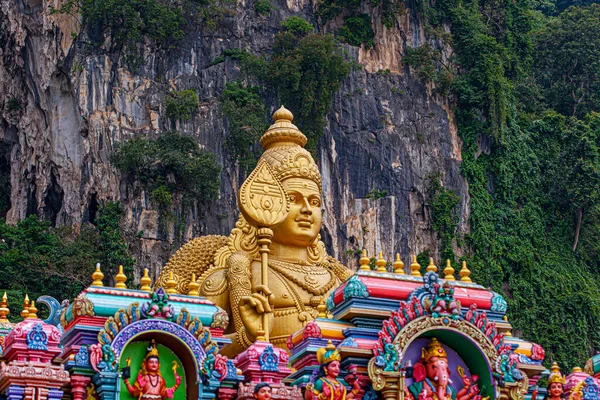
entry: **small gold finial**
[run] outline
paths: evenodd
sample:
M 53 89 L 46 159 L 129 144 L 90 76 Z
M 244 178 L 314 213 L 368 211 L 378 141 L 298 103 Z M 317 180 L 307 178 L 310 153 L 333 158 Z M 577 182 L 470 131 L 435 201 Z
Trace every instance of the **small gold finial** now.
M 459 273 L 460 277 L 460 281 L 467 282 L 472 282 L 470 278 L 471 271 L 467 268 L 467 264 L 466 261 L 463 261 L 462 264 L 462 268 Z
M 436 272 L 437 274 L 438 269 L 436 265 L 434 264 L 433 259 L 431 256 L 429 259 L 429 264 L 426 269 L 426 272 Z
M 317 307 L 318 314 L 318 318 L 327 318 L 327 307 L 323 298 L 322 296 L 321 299 L 320 303 Z
M 511 337 L 512 335 L 512 330 L 511 328 L 504 332 L 504 336 L 507 337 Z M 505 314 L 502 319 L 507 323 L 508 323 L 508 318 Z
M 360 267 L 359 269 L 362 270 L 366 271 L 370 271 L 370 266 L 369 268 L 370 260 L 367 254 L 367 250 L 365 249 L 363 249 L 361 255 L 361 257 L 359 261 Z
M 582 368 L 578 366 L 574 366 L 571 372 L 572 373 L 578 373 L 582 372 Z
M 272 117 L 273 122 L 286 121 L 292 122 L 294 118 L 293 114 L 287 109 L 282 105 L 279 109 L 275 111 Z
M 28 317 L 29 313 L 29 303 L 30 303 L 28 295 L 26 293 L 23 304 L 23 308 L 20 314 L 24 319 Z
M 30 303 L 28 310 L 28 318 L 38 318 L 37 316 L 37 312 L 38 310 L 35 305 L 35 301 L 31 300 Z
M 92 275 L 92 277 L 93 281 L 91 285 L 94 286 L 104 286 L 102 281 L 104 277 L 104 274 L 102 273 L 100 268 L 101 264 L 97 262 L 96 267 L 96 268 Z
M 387 263 L 386 261 L 383 257 L 382 255 L 382 251 L 380 251 L 378 257 L 378 258 L 375 263 L 377 267 L 376 271 L 379 272 L 387 272 L 386 265 L 387 267 Z
M 199 290 L 200 285 L 196 282 L 196 276 L 193 272 L 191 280 L 188 285 L 189 289 L 188 294 L 190 296 L 198 296 L 200 295 Z
M 444 278 L 444 279 L 449 280 L 455 280 L 454 273 L 455 271 L 451 264 L 451 260 L 447 259 L 446 264 L 446 266 L 443 271 L 445 275 Z
M 176 294 L 178 293 L 176 289 L 177 283 L 177 282 L 174 278 L 173 272 L 171 270 L 169 273 L 169 279 L 165 282 L 166 286 L 166 290 L 165 290 L 167 294 Z
M 413 261 L 411 265 L 410 266 L 411 272 L 411 276 L 421 276 L 420 270 L 421 266 L 420 265 L 417 261 L 417 256 L 415 255 L 413 255 Z
M 127 288 L 126 283 L 127 278 L 123 271 L 123 266 L 119 264 L 119 271 L 117 275 L 115 277 L 116 285 L 115 283 L 115 288 L 125 289 Z
M 7 294 L 5 291 L 4 294 L 0 303 L 0 322 L 3 323 L 9 322 L 7 318 L 6 317 L 9 313 L 10 312 L 8 308 Z
M 394 273 L 399 274 L 404 274 L 404 263 L 401 261 L 399 253 L 396 253 L 396 258 L 393 264 L 394 268 Z
M 144 274 L 142 278 L 140 280 L 141 285 L 140 290 L 152 293 L 151 283 L 153 282 L 149 276 L 148 268 L 144 268 Z

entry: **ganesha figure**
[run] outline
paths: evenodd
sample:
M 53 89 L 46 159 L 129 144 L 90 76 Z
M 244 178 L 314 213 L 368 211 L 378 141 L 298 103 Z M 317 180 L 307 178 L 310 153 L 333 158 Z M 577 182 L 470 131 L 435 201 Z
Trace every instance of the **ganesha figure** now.
M 273 231 L 268 254 L 268 285 L 263 285 L 259 234 L 263 228 L 241 215 L 229 237 L 215 236 L 199 237 L 184 245 L 169 261 L 161 272 L 156 286 L 164 286 L 172 272 L 180 293 L 188 293 L 192 273 L 196 275 L 200 295 L 213 301 L 227 312 L 231 321 L 225 333 L 232 339 L 232 344 L 223 349 L 222 353 L 229 356 L 237 354 L 250 346 L 267 329 L 266 335 L 274 345 L 285 349 L 287 337 L 318 316 L 317 308 L 340 283 L 351 276 L 351 272 L 336 260 L 328 256 L 319 234 L 322 220 L 321 175 L 310 153 L 303 148 L 307 139 L 292 122 L 294 116 L 282 106 L 273 116 L 274 123 L 261 138 L 260 143 L 265 150 L 255 171 L 267 170 L 272 173 L 275 187 L 282 188 L 289 207 L 283 221 L 268 227 Z M 263 196 L 269 192 L 268 185 L 251 187 L 250 196 Z M 273 202 L 263 202 L 264 207 L 273 206 Z M 267 214 L 272 211 L 265 208 L 262 213 Z
M 153 339 L 150 348 L 142 363 L 140 371 L 133 385 L 129 382 L 130 374 L 129 366 L 123 369 L 123 378 L 128 392 L 136 399 L 145 400 L 172 399 L 175 392 L 181 384 L 181 378 L 177 373 L 177 364 L 174 360 L 173 371 L 176 383 L 173 387 L 168 388 L 160 370 L 159 352 Z
M 432 338 L 427 347 L 422 349 L 422 353 L 420 361 L 415 364 L 413 376 L 415 381 L 407 389 L 406 397 L 411 400 L 480 400 L 481 398 L 477 384 L 478 377 L 474 375 L 469 378 L 463 373 L 461 368 L 459 368 L 459 374 L 462 379 L 463 386 L 458 392 L 451 386 L 450 371 L 447 353 L 440 343 L 436 338 Z

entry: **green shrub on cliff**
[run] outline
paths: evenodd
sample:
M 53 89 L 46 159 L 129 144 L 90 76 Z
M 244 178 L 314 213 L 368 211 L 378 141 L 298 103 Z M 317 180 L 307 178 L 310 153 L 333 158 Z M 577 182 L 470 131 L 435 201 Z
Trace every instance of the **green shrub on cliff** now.
M 338 90 L 341 81 L 350 72 L 350 67 L 335 44 L 334 39 L 331 35 L 312 34 L 299 38 L 287 32 L 281 32 L 275 37 L 274 52 L 266 67 L 267 75 L 265 79 L 268 87 L 274 90 L 278 97 L 279 101 L 293 112 L 300 128 L 308 138 L 307 148 L 315 150 L 317 143 L 323 132 L 325 117 L 329 111 L 334 93 Z
M 211 151 L 201 149 L 195 139 L 189 136 L 180 135 L 174 132 L 167 132 L 154 139 L 144 136 L 120 143 L 110 157 L 112 164 L 120 170 L 128 179 L 138 180 L 152 191 L 163 186 L 172 194 L 177 193 L 188 199 L 195 199 L 202 202 L 214 199 L 218 192 L 220 167 Z M 165 196 L 164 189 L 161 189 L 162 193 L 152 197 L 156 200 L 160 199 L 158 206 L 164 205 Z
M 329 111 L 334 94 L 338 89 L 343 78 L 347 76 L 350 70 L 350 64 L 345 61 L 332 35 L 312 34 L 313 26 L 299 17 L 291 17 L 281 23 L 283 29 L 276 35 L 272 55 L 266 58 L 247 53 L 240 57 L 243 72 L 248 76 L 257 80 L 264 84 L 265 88 L 264 92 L 274 92 L 277 98 L 277 103 L 284 105 L 293 112 L 298 126 L 308 138 L 307 148 L 314 151 L 323 132 L 326 116 Z M 240 83 L 229 83 L 220 98 L 221 108 L 230 121 L 230 135 L 227 140 L 229 150 L 236 160 L 241 160 L 246 169 L 253 165 L 258 155 L 256 146 L 252 146 L 264 131 L 265 125 L 260 116 L 267 112 L 260 105 L 263 101 L 259 95 L 258 87 L 246 87 Z
M 296 16 L 292 16 L 281 22 L 281 26 L 283 30 L 287 31 L 299 37 L 306 36 L 314 31 L 314 26 L 304 19 Z
M 361 12 L 360 14 L 352 15 L 345 17 L 344 23 L 338 31 L 338 36 L 345 42 L 354 46 L 358 46 L 365 45 L 368 49 L 374 45 L 374 32 L 372 28 L 371 17 Z
M 166 117 L 175 120 L 186 121 L 190 120 L 199 107 L 199 102 L 197 94 L 194 89 L 187 89 L 189 90 L 174 91 L 167 94 L 166 103 Z
M 239 82 L 228 82 L 219 100 L 221 112 L 228 118 L 229 126 L 229 134 L 226 139 L 225 147 L 233 160 L 239 163 L 242 174 L 245 175 L 253 169 L 262 151 L 258 141 L 268 126 L 266 122 L 266 111 L 263 99 L 259 96 L 259 86 L 246 86 Z

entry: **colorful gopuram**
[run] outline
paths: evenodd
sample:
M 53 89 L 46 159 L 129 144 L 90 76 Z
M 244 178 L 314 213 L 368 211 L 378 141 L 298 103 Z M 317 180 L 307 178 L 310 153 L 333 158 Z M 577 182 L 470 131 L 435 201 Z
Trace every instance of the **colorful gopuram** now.
M 346 399 L 457 400 L 539 400 L 539 396 L 558 399 L 598 400 L 599 356 L 564 378 L 556 365 L 549 373 L 543 365 L 545 353 L 541 346 L 514 336 L 506 316 L 507 302 L 501 295 L 473 282 L 465 262 L 457 272 L 449 260 L 441 270 L 432 261 L 423 269 L 414 258 L 406 267 L 399 254 L 389 263 L 380 252 L 374 261 L 363 250 L 356 273 L 328 255 L 319 235 L 321 227 L 321 175 L 311 155 L 304 148 L 306 138 L 293 123 L 291 113 L 283 107 L 274 113 L 274 122 L 261 139 L 265 152 L 239 191 L 240 218 L 228 237 L 204 236 L 187 243 L 170 259 L 154 284 L 146 271 L 137 285 L 129 284 L 121 266 L 108 287 L 101 266 L 97 266 L 90 285 L 73 300 L 60 302 L 44 296 L 38 300 L 50 309 L 50 317 L 39 320 L 35 303 L 25 298 L 21 323 L 9 323 L 6 294 L 0 304 L 0 395 L 7 399 L 139 399 L 231 399 L 342 400 Z M 538 388 L 538 378 L 547 377 L 547 388 Z

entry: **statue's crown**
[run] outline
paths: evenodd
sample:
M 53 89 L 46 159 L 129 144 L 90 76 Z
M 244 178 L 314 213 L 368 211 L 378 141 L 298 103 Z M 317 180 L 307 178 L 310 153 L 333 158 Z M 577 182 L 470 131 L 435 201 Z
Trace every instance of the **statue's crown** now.
M 148 351 L 145 357 L 144 356 L 144 361 L 145 361 L 151 357 L 159 357 L 159 353 L 157 347 L 156 348 L 156 343 L 154 339 L 153 338 L 150 347 L 148 347 Z
M 316 354 L 318 362 L 322 365 L 328 364 L 333 361 L 341 361 L 341 357 L 335 346 L 333 344 L 331 340 L 329 340 L 327 346 L 323 348 L 318 349 Z
M 555 361 L 551 367 L 551 372 L 548 379 L 548 386 L 549 386 L 553 383 L 561 383 L 563 386 L 566 382 L 566 378 L 562 376 L 558 365 Z
M 260 139 L 260 144 L 266 150 L 260 159 L 267 162 L 280 182 L 291 177 L 297 177 L 309 179 L 315 182 L 321 190 L 321 176 L 319 170 L 310 153 L 303 147 L 307 142 L 306 136 L 292 123 L 293 117 L 292 113 L 282 106 L 273 114 L 273 119 L 274 123 L 270 126 Z
M 436 338 L 432 338 L 430 342 L 427 347 L 422 349 L 422 355 L 421 357 L 423 361 L 427 362 L 433 357 L 440 357 L 447 358 L 447 354 L 445 350 L 440 343 Z
M 292 123 L 293 119 L 293 114 L 282 105 L 272 116 L 273 122 L 274 122 L 263 135 L 260 140 L 261 146 L 266 150 L 276 145 L 297 145 L 303 148 L 307 142 L 306 136 Z

